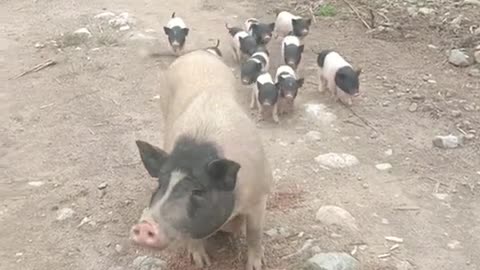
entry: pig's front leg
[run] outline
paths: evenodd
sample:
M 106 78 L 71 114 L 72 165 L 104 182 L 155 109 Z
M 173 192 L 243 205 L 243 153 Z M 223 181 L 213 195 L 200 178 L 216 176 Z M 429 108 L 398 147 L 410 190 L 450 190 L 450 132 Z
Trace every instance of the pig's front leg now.
M 266 202 L 267 198 L 265 197 L 260 203 L 253 207 L 251 211 L 247 216 L 247 244 L 248 252 L 247 259 L 246 270 L 261 270 L 263 262 L 263 247 L 262 242 L 263 230 L 266 208 Z
M 188 243 L 188 252 L 191 260 L 194 264 L 197 267 L 202 268 L 211 264 L 210 259 L 205 249 L 204 244 L 204 240 L 198 240 L 191 239 Z
M 256 106 L 258 102 L 257 101 L 257 93 L 256 93 L 257 91 L 255 86 L 253 84 L 251 91 L 251 98 L 250 107 L 251 109 L 255 109 Z
M 318 75 L 318 90 L 320 93 L 324 92 L 324 88 L 325 82 L 322 74 L 322 70 L 320 68 L 318 71 L 317 77 Z
M 278 108 L 278 103 L 277 103 L 275 104 L 274 105 L 272 111 L 272 118 L 274 122 L 278 124 L 279 123 Z

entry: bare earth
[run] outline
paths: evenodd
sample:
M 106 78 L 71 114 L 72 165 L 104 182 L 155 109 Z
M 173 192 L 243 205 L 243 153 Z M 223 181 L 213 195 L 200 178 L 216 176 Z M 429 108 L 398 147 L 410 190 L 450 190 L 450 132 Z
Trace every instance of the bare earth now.
M 442 51 L 427 48 L 429 38 L 402 41 L 372 38 L 344 3 L 339 0 L 337 17 L 319 18 L 307 40 L 301 73 L 307 80 L 297 100 L 295 115 L 282 119 L 280 126 L 260 121 L 259 128 L 269 158 L 273 165 L 276 184 L 269 206 L 266 230 L 280 228 L 287 233 L 265 237 L 267 269 L 298 269 L 315 252 L 357 250 L 354 256 L 360 260 L 364 269 L 480 269 L 480 145 L 477 138 L 466 142 L 462 148 L 448 150 L 432 147 L 432 138 L 437 135 L 459 134 L 455 124 L 469 125 L 468 129 L 480 130 L 480 79 L 467 76 L 466 70 L 448 65 Z M 187 0 L 139 1 L 115 0 L 84 1 L 60 0 L 45 1 L 0 0 L 0 144 L 0 269 L 133 269 L 132 261 L 139 255 L 152 255 L 168 260 L 171 269 L 191 269 L 186 258 L 147 251 L 130 244 L 128 240 L 129 229 L 147 203 L 154 184 L 140 163 L 134 139 L 143 139 L 160 145 L 162 138 L 162 120 L 157 96 L 163 85 L 159 73 L 174 59 L 170 57 L 139 57 L 136 43 L 124 42 L 129 33 L 153 28 L 160 41 L 158 48 L 169 51 L 162 28 L 173 10 L 186 20 L 191 29 L 187 49 L 206 47 L 216 43 L 208 39 L 220 38 L 227 63 L 238 70 L 233 61 L 224 22 L 239 25 L 252 15 L 272 22 L 274 15 L 261 11 L 270 4 L 259 6 L 249 1 Z M 316 58 L 312 50 L 335 48 L 363 70 L 361 85 L 362 97 L 352 106 L 357 116 L 325 94 L 316 91 Z M 135 26 L 128 31 L 95 40 L 95 16 L 103 9 L 116 13 L 127 12 L 137 20 Z M 355 217 L 359 232 L 350 232 L 324 227 L 315 220 L 315 213 L 322 205 L 336 205 L 349 211 Z M 239 246 L 211 249 L 214 264 L 210 269 L 242 269 L 245 259 L 245 247 L 242 239 Z M 72 46 L 35 48 L 35 42 L 44 43 L 82 27 L 88 27 L 94 35 L 88 43 Z M 322 168 L 313 158 L 328 152 L 347 153 L 357 156 L 361 164 L 343 169 Z M 322 103 L 336 118 L 330 123 L 321 122 L 305 112 L 305 103 Z M 15 79 L 8 79 L 48 59 L 55 59 L 59 64 Z M 377 256 L 388 252 L 393 243 L 386 242 L 384 236 L 401 237 L 405 241 L 384 260 Z M 62 221 L 57 220 L 57 209 L 72 208 L 75 212 L 72 217 Z M 322 135 L 318 141 L 309 140 L 305 133 L 316 130 Z M 239 85 L 246 111 L 249 95 L 248 89 Z M 301 248 L 310 238 L 314 248 L 289 256 Z M 374 165 L 387 162 L 394 167 L 388 171 L 377 170 Z M 279 40 L 269 44 L 274 57 L 279 55 Z M 419 25 L 416 30 L 428 37 L 428 29 Z M 408 109 L 413 101 L 419 105 L 415 112 Z M 425 74 L 430 74 L 435 83 L 424 81 Z M 461 110 L 461 116 L 454 117 L 451 110 Z M 31 186 L 31 181 L 42 181 L 42 186 Z M 102 192 L 97 186 L 105 182 L 107 186 Z M 86 216 L 92 221 L 79 226 Z M 276 58 L 271 71 L 279 65 Z M 384 153 L 390 149 L 394 153 L 389 156 Z

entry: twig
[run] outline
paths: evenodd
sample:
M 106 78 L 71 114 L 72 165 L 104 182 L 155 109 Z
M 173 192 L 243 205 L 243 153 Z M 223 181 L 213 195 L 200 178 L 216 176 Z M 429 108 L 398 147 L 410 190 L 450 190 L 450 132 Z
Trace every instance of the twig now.
M 350 124 L 360 127 L 364 127 L 364 126 L 350 120 L 347 119 L 342 122 Z
M 44 109 L 52 106 L 56 103 L 51 103 L 49 104 L 43 105 L 39 108 L 42 109 Z
M 375 15 L 372 9 L 369 9 L 370 19 L 370 24 L 372 28 L 375 28 Z
M 50 66 L 57 64 L 57 62 L 53 60 L 48 60 L 44 62 L 40 64 L 39 64 L 28 70 L 23 72 L 21 74 L 9 79 L 17 79 L 33 72 L 37 72 Z
M 357 16 L 362 22 L 366 27 L 367 29 L 371 30 L 372 28 L 362 17 L 359 12 L 351 3 L 346 0 L 343 0 Z
M 124 164 L 119 164 L 112 167 L 113 168 L 114 168 L 128 167 L 133 166 L 141 163 L 139 161 L 135 161 L 137 162 L 133 162 Z
M 299 254 L 300 254 L 306 250 L 311 247 L 315 240 L 311 239 L 310 239 L 305 242 L 305 243 L 299 250 L 291 254 L 281 257 L 282 260 L 290 258 Z
M 401 207 L 397 207 L 393 208 L 394 210 L 401 211 L 416 211 L 420 210 L 420 208 L 415 206 L 399 206 Z
M 342 103 L 344 106 L 345 107 L 349 110 L 351 110 L 349 111 L 363 122 L 363 123 L 374 131 L 378 133 L 380 133 L 372 126 L 371 126 L 369 122 L 364 118 L 356 113 L 351 107 L 346 105 Z
M 314 24 L 318 23 L 317 22 L 316 17 L 311 7 L 310 6 L 309 11 L 311 14 Z

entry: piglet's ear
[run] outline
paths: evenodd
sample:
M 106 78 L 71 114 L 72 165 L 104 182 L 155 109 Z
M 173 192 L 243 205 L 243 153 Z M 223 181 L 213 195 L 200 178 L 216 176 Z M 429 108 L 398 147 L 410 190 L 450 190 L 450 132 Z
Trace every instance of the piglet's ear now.
M 273 31 L 275 27 L 275 22 L 271 23 L 269 25 L 270 30 Z
M 303 53 L 304 49 L 304 45 L 300 45 L 299 48 L 299 52 L 302 53 Z
M 165 26 L 163 28 L 166 35 L 169 35 L 170 31 L 170 28 L 169 28 Z
M 362 72 L 363 71 L 362 68 L 358 68 L 354 69 L 354 70 L 357 75 L 357 76 L 361 76 L 360 75 Z
M 183 31 L 185 36 L 188 36 L 189 30 L 189 28 L 184 28 Z
M 239 170 L 241 166 L 236 162 L 231 160 L 225 159 L 216 159 L 208 163 L 207 168 L 207 173 L 214 179 L 215 185 L 218 189 L 227 191 L 231 191 L 235 188 L 237 179 L 237 175 Z
M 303 86 L 304 82 L 304 78 L 301 78 L 297 80 L 297 84 L 299 88 Z
M 163 164 L 169 155 L 164 151 L 159 148 L 148 143 L 140 140 L 136 140 L 136 144 L 139 150 L 140 155 L 145 168 L 152 177 L 158 178 L 160 169 Z
M 306 19 L 306 23 L 309 27 L 311 25 L 312 19 L 313 18 L 308 18 L 310 19 Z

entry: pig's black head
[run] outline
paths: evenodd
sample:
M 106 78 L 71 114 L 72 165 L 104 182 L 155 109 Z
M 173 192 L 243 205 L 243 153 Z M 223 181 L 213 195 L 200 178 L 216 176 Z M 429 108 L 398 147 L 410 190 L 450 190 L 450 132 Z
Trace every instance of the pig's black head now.
M 335 75 L 335 82 L 338 88 L 339 88 L 347 94 L 355 96 L 359 94 L 359 76 L 361 73 L 361 69 L 355 70 L 351 67 L 350 66 L 346 66 L 339 69 L 338 70 Z
M 259 90 L 258 96 L 258 100 L 261 105 L 264 106 L 272 106 L 276 104 L 278 99 L 279 93 L 277 85 L 273 83 L 268 82 L 268 83 L 261 84 L 257 83 L 257 86 Z
M 179 26 L 175 26 L 171 28 L 169 28 L 165 26 L 164 29 L 165 34 L 168 36 L 168 40 L 171 45 L 174 49 L 182 49 L 185 44 L 186 38 L 187 37 L 189 32 L 189 28 L 183 28 Z
M 309 33 L 309 29 L 311 25 L 312 19 L 310 18 L 307 19 L 301 18 L 297 19 L 292 19 L 293 34 L 296 36 L 300 37 L 304 37 Z
M 256 24 L 252 24 L 251 28 L 252 34 L 255 38 L 257 43 L 266 45 L 270 41 L 272 37 L 272 33 L 275 27 L 275 23 L 266 24 L 264 23 L 254 23 Z
M 165 236 L 163 241 L 169 241 L 186 237 L 196 239 L 205 238 L 216 231 L 225 223 L 232 213 L 234 205 L 234 191 L 240 166 L 237 162 L 221 157 L 218 147 L 213 143 L 199 141 L 189 136 L 184 136 L 179 138 L 170 154 L 148 143 L 141 141 L 136 141 L 142 161 L 150 176 L 158 179 L 158 187 L 152 194 L 148 211 L 148 215 L 155 230 Z
M 260 60 L 249 58 L 246 62 L 242 64 L 241 69 L 241 80 L 242 84 L 247 85 L 254 83 L 261 72 L 262 70 L 262 64 Z
M 298 93 L 298 89 L 302 87 L 304 82 L 304 78 L 296 79 L 295 77 L 291 76 L 282 76 L 282 74 L 278 77 L 277 88 L 279 89 L 280 95 L 282 98 L 291 99 L 295 99 Z
M 241 37 L 239 38 L 240 42 L 240 50 L 244 53 L 250 56 L 254 54 L 256 52 L 258 45 L 257 47 L 257 43 L 254 37 L 250 35 L 243 38 Z
M 284 47 L 284 59 L 285 63 L 294 69 L 296 69 L 300 62 L 302 57 L 302 54 L 304 50 L 304 45 L 296 46 L 298 45 L 293 44 L 289 44 Z

